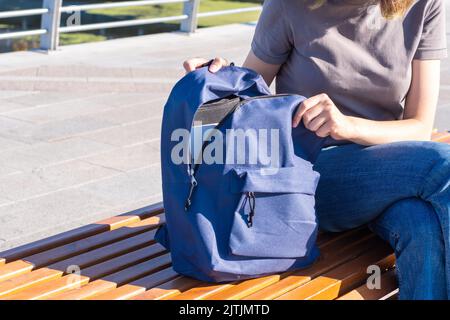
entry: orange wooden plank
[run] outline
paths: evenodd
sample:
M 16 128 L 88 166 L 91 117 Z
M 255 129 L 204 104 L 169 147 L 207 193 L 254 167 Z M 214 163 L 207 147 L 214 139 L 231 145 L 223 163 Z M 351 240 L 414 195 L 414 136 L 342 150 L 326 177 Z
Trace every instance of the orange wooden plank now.
M 339 280 L 327 277 L 320 276 L 307 283 L 288 292 L 281 296 L 276 298 L 276 300 L 312 300 L 313 297 L 319 297 L 323 300 L 331 300 L 338 296 L 340 290 L 340 286 L 341 282 Z
M 0 298 L 0 300 L 38 300 L 47 299 L 53 296 L 58 294 L 63 291 L 72 289 L 83 285 L 89 282 L 89 278 L 81 275 L 71 274 L 64 277 L 53 280 L 24 290 L 18 293 L 10 295 L 6 295 Z
M 151 230 L 126 239 L 111 244 L 103 247 L 98 248 L 76 256 L 57 262 L 48 266 L 50 268 L 60 270 L 66 270 L 68 266 L 75 265 L 79 266 L 81 268 L 85 268 L 113 258 L 150 245 L 154 243 L 154 235 L 155 231 Z
M 30 271 L 34 268 L 33 264 L 30 263 L 25 261 L 19 260 L 17 261 L 11 262 L 0 266 L 0 281 L 3 281 Z
M 219 299 L 223 300 L 240 299 L 247 297 L 254 293 L 258 293 L 262 289 L 263 289 L 273 284 L 278 283 L 280 279 L 281 279 L 279 275 L 273 275 L 271 276 L 265 277 L 246 281 L 229 289 L 220 292 L 212 296 L 209 296 L 208 299 Z M 294 278 L 297 283 L 305 281 L 309 283 L 314 280 L 310 279 L 314 277 L 310 275 L 308 277 L 300 276 L 300 278 L 294 276 Z M 328 259 L 328 269 L 333 264 L 333 260 Z M 282 275 L 285 279 L 290 277 L 290 273 L 286 273 Z M 358 252 L 361 250 L 356 250 L 353 246 L 352 249 Z M 370 242 L 368 242 L 364 245 L 370 245 Z
M 178 295 L 176 295 L 170 300 L 199 300 L 206 299 L 211 296 L 225 290 L 231 288 L 237 284 L 233 282 L 232 283 L 220 284 L 203 284 L 190 289 Z
M 93 296 L 98 295 L 113 289 L 117 287 L 117 284 L 113 282 L 100 279 L 93 282 L 89 283 L 85 285 L 80 288 L 72 289 L 68 291 L 54 296 L 49 299 L 53 300 L 83 300 Z
M 156 228 L 164 221 L 162 216 L 160 215 L 145 219 L 136 223 L 111 231 L 99 234 L 58 247 L 29 256 L 25 257 L 24 260 L 33 263 L 35 267 L 39 267 L 46 266 L 61 260 L 69 258 L 74 256 L 127 238 L 139 234 Z
M 55 296 L 56 300 L 74 299 L 79 300 L 84 299 L 101 294 L 140 277 L 159 270 L 169 265 L 171 261 L 170 259 L 170 255 L 166 254 L 144 262 L 110 275 L 102 279 L 96 280 L 80 288 L 71 290 L 60 295 Z M 146 289 L 142 288 L 142 293 Z
M 117 288 L 113 290 L 108 291 L 102 294 L 96 295 L 88 298 L 91 300 L 128 300 L 141 294 L 145 293 L 146 289 L 143 287 L 128 284 Z
M 391 270 L 381 275 L 381 285 L 380 289 L 370 289 L 364 284 L 357 288 L 338 298 L 337 300 L 377 300 L 382 299 L 387 296 L 398 288 L 395 274 L 395 270 Z
M 262 277 L 255 279 L 245 281 L 230 283 L 229 286 L 221 285 L 205 284 L 204 286 L 193 288 L 184 292 L 178 296 L 176 296 L 172 299 L 184 299 L 188 300 L 201 299 L 239 299 L 258 291 L 267 286 L 279 281 L 281 275 L 273 275 L 269 277 Z M 326 234 L 321 233 L 320 237 L 321 241 L 319 247 L 321 248 L 327 248 L 328 243 L 334 243 L 340 240 L 339 245 L 340 247 L 343 243 L 347 243 L 349 242 L 348 238 L 353 234 L 367 234 L 369 230 L 361 228 L 348 232 L 344 235 L 340 234 L 333 237 L 325 237 Z M 292 273 L 292 271 L 281 274 L 284 277 Z M 336 245 L 331 250 L 336 251 Z
M 367 250 L 368 246 L 372 246 L 379 241 L 375 236 L 364 229 L 355 233 L 351 233 L 348 237 L 341 238 L 323 249 L 321 256 L 311 267 L 286 274 L 277 282 L 271 285 L 243 298 L 245 300 L 269 300 L 274 299 L 295 288 L 306 283 L 312 279 L 332 269 L 333 268 L 354 258 Z
M 391 250 L 386 244 L 379 247 L 371 249 L 364 254 L 330 271 L 319 277 L 312 280 L 307 283 L 292 290 L 277 298 L 277 300 L 329 300 L 337 298 L 343 292 L 347 291 L 349 287 L 353 287 L 359 284 L 367 278 L 367 266 L 372 265 L 377 265 L 383 270 L 393 266 L 395 260 Z
M 111 290 L 100 295 L 96 295 L 93 299 L 100 300 L 121 300 L 130 299 L 146 291 L 146 290 L 164 283 L 180 276 L 170 267 L 159 271 L 138 279 L 130 283 L 113 290 Z
M 165 248 L 159 244 L 155 244 L 148 247 L 143 248 L 129 253 L 83 269 L 82 274 L 89 277 L 92 281 L 106 276 L 140 263 L 148 260 L 152 258 L 160 255 L 165 252 Z
M 241 299 L 266 287 L 280 280 L 280 275 L 276 274 L 277 275 L 272 275 L 253 279 L 247 280 L 224 290 L 220 290 L 220 291 L 214 294 L 207 296 L 207 300 L 234 300 Z
M 125 254 L 138 249 L 153 242 L 154 231 L 149 231 L 127 239 L 112 244 L 80 255 L 72 258 L 67 259 L 49 266 L 48 268 L 53 269 L 53 274 L 61 276 L 61 272 L 66 272 L 68 266 L 75 265 L 82 269 L 91 265 L 105 261 L 121 254 Z M 28 284 L 30 286 L 40 282 L 49 280 L 47 272 L 40 273 L 32 272 L 33 274 L 28 277 L 34 280 Z M 10 268 L 9 272 L 4 271 L 11 278 L 25 272 L 29 271 L 30 267 L 26 264 L 21 270 L 20 267 Z M 18 281 L 9 283 L 7 287 L 11 290 L 11 286 L 14 282 L 18 285 L 18 289 L 22 288 L 27 285 L 25 282 L 29 278 L 24 275 Z M 18 264 L 20 260 L 10 264 Z M 43 279 L 38 279 L 40 274 Z
M 79 251 L 83 252 L 88 250 L 92 247 L 97 247 L 104 242 L 109 243 L 115 240 L 120 240 L 133 235 L 149 229 L 153 229 L 158 226 L 162 218 L 158 216 L 155 216 L 131 225 L 125 228 L 121 228 L 110 232 L 97 235 L 60 247 L 43 252 L 33 256 L 27 257 L 27 261 L 19 260 L 0 266 L 0 281 L 8 279 L 22 274 L 44 265 L 44 261 L 50 262 L 66 255 L 72 255 Z M 150 234 L 149 237 L 154 238 Z
M 194 279 L 180 276 L 176 278 L 155 287 L 150 289 L 143 293 L 132 298 L 132 300 L 163 300 L 168 299 L 189 289 L 203 284 L 201 281 Z
M 0 282 L 0 297 L 10 294 L 15 293 L 28 288 L 63 276 L 63 271 L 54 270 L 46 268 L 42 268 L 40 269 L 26 273 L 16 277 Z
M 111 279 L 106 278 L 102 280 L 113 282 L 118 281 L 124 282 L 128 278 L 133 279 L 141 275 L 152 271 L 152 265 L 154 269 L 161 268 L 161 265 L 165 266 L 168 264 L 166 255 L 154 258 L 156 256 L 164 252 L 164 248 L 158 244 L 144 248 L 102 263 L 100 268 L 97 268 L 97 265 L 82 270 L 82 274 L 76 279 L 76 275 L 70 274 L 60 278 L 54 279 L 50 281 L 27 288 L 16 294 L 19 299 L 28 297 L 31 299 L 46 299 L 71 289 L 80 287 L 89 281 L 95 280 L 105 275 L 110 275 Z M 135 264 L 146 260 L 151 259 L 145 266 L 140 265 L 136 268 Z M 5 294 L 3 297 L 9 298 L 11 294 Z M 130 266 L 134 267 L 118 272 Z M 12 299 L 15 299 L 15 295 L 12 295 Z M 66 285 L 70 282 L 71 286 Z M 112 273 L 117 272 L 116 274 Z
M 102 279 L 122 285 L 129 282 L 133 281 L 139 278 L 163 269 L 169 267 L 171 264 L 171 259 L 170 254 L 164 254 L 156 257 L 152 257 L 148 260 L 132 266 L 128 268 L 107 276 Z
M 112 219 L 107 219 L 99 221 L 95 223 L 71 230 L 37 241 L 4 251 L 0 253 L 0 260 L 7 262 L 11 262 L 44 251 L 70 243 L 81 239 L 90 237 L 94 235 L 118 228 L 118 227 L 127 225 L 137 222 L 136 218 L 143 219 L 163 212 L 163 208 L 162 203 L 156 203 L 156 204 L 120 215 Z

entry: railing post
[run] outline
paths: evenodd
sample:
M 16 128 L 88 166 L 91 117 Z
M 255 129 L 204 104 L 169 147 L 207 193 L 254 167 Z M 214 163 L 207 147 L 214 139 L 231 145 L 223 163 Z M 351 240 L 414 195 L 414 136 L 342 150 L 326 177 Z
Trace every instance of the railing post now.
M 41 28 L 47 30 L 46 34 L 41 35 L 40 40 L 40 45 L 41 49 L 48 50 L 56 50 L 58 46 L 59 38 L 59 31 L 61 12 L 60 14 L 60 9 L 62 5 L 62 0 L 43 0 L 43 8 L 47 8 L 49 11 L 42 15 Z
M 184 20 L 181 22 L 180 31 L 184 32 L 191 33 L 195 32 L 197 28 L 197 21 L 198 23 L 197 15 L 199 7 L 200 0 L 190 0 L 184 3 L 183 11 L 183 14 L 188 15 L 188 18 Z

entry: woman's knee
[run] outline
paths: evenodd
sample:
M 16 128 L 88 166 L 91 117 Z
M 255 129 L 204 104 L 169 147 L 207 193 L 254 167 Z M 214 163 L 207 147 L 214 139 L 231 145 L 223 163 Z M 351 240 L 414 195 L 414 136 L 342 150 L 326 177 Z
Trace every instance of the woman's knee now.
M 387 209 L 370 225 L 371 229 L 377 233 L 383 238 L 391 243 L 396 250 L 407 245 L 411 245 L 417 248 L 428 248 L 443 244 L 443 238 L 440 223 L 437 215 L 431 204 L 419 198 L 408 198 L 396 202 Z
M 423 189 L 423 194 L 422 194 L 424 198 L 430 198 L 437 193 L 442 192 L 450 193 L 449 189 L 450 187 L 450 145 L 448 144 L 433 142 L 426 143 L 426 148 L 425 150 L 429 158 L 433 160 L 433 166 L 426 177 Z

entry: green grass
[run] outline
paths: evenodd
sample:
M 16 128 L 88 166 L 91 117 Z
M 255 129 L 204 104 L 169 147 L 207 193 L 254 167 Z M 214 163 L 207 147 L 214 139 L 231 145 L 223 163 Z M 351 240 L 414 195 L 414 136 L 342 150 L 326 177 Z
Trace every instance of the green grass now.
M 169 16 L 173 16 L 182 14 L 182 4 L 162 4 L 164 5 L 145 6 L 122 8 L 101 9 L 91 10 L 88 11 L 89 14 L 95 14 L 113 18 L 128 19 L 139 19 Z M 259 16 L 259 12 L 247 12 L 243 13 L 203 18 L 199 19 L 199 27 L 207 27 L 233 23 L 237 23 L 253 21 L 257 20 Z M 227 1 L 219 0 L 202 0 L 200 3 L 200 12 L 205 12 L 241 8 L 256 6 L 256 3 L 248 2 Z
M 247 12 L 236 14 L 224 15 L 211 17 L 199 18 L 199 27 L 208 27 L 221 25 L 235 23 L 239 23 L 255 21 L 259 18 L 259 11 L 253 12 Z M 200 12 L 205 12 L 239 8 L 252 7 L 259 4 L 248 2 L 224 1 L 202 0 L 200 6 Z
M 82 16 L 82 23 L 94 23 L 90 21 L 94 15 L 102 21 L 117 21 L 133 19 L 142 19 L 169 16 L 174 16 L 182 14 L 182 4 L 164 4 L 160 5 L 132 7 L 103 9 L 88 10 L 86 13 L 92 16 Z M 198 23 L 199 28 L 216 26 L 234 23 L 243 23 L 257 20 L 259 16 L 259 12 L 248 12 L 210 17 L 200 18 Z M 259 3 L 251 2 L 232 1 L 220 0 L 201 0 L 200 5 L 200 12 L 204 12 L 256 6 Z M 90 33 L 61 34 L 60 45 L 72 44 L 95 41 L 101 41 L 107 38 L 106 36 L 97 35 L 97 32 L 88 32 Z M 174 23 L 168 23 L 154 25 L 142 26 L 146 34 L 175 30 L 179 27 Z M 131 36 L 131 28 L 119 28 L 107 30 L 109 38 L 113 32 L 113 37 L 122 36 Z
M 147 6 L 116 8 L 90 10 L 82 13 L 81 20 L 83 24 L 111 21 L 120 21 L 134 19 L 142 19 L 169 16 L 174 16 L 182 14 L 182 8 L 183 4 L 167 4 Z M 66 45 L 83 43 L 88 42 L 101 41 L 111 38 L 134 36 L 138 34 L 137 30 L 140 29 L 144 34 L 148 34 L 178 30 L 179 26 L 179 22 L 171 22 L 152 25 L 147 25 L 139 27 L 129 27 L 108 29 L 103 32 L 98 31 L 94 31 L 74 33 L 66 33 L 60 34 L 60 45 Z M 234 23 L 243 23 L 257 20 L 259 16 L 259 11 L 200 18 L 198 24 L 199 28 L 216 26 Z M 200 5 L 200 12 L 205 12 L 250 7 L 255 6 L 262 3 L 262 1 L 254 0 L 201 0 Z M 0 47 L 0 51 L 19 50 L 26 50 L 34 48 L 38 46 L 38 37 L 14 39 L 11 49 Z M 0 6 L 13 3 L 23 10 L 28 6 L 35 7 L 37 2 L 29 5 L 29 0 L 0 0 Z M 63 15 L 61 20 L 63 26 L 68 15 Z M 0 29 L 4 29 L 11 26 L 5 24 L 0 24 Z M 71 0 L 66 0 L 65 5 L 73 4 Z M 38 25 L 33 25 L 33 29 L 38 27 Z
M 105 36 L 98 35 L 86 33 L 64 33 L 60 34 L 60 44 L 65 45 L 77 44 L 82 43 L 89 42 L 93 42 L 106 40 Z

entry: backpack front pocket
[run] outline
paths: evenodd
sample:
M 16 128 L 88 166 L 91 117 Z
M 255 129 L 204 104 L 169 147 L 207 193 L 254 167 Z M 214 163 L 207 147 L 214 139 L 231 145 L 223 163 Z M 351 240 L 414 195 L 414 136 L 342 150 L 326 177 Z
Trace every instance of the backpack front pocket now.
M 314 247 L 317 233 L 317 226 L 314 205 L 314 196 L 319 176 L 307 162 L 300 166 L 271 169 L 233 169 L 230 185 L 231 192 L 241 194 L 240 200 L 235 211 L 229 239 L 229 246 L 232 254 L 238 256 L 269 258 L 298 258 L 307 256 Z

